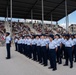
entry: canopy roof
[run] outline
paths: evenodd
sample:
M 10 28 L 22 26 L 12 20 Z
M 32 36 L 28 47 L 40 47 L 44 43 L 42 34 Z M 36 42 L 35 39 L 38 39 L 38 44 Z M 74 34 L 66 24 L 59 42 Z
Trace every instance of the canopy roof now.
M 13 7 L 12 5 L 13 9 L 13 13 L 11 14 L 13 14 L 13 18 L 18 18 L 31 19 L 31 9 L 33 12 L 33 19 L 36 19 L 41 20 L 42 18 L 42 7 L 41 0 L 12 0 L 13 2 Z M 53 21 L 57 21 L 64 17 L 65 17 L 65 0 L 44 0 L 44 19 L 47 20 L 51 20 L 51 12 L 52 14 Z M 7 6 L 8 8 L 9 15 L 8 15 L 10 18 L 10 0 L 0 0 L 0 17 L 6 17 L 7 15 Z M 76 10 L 76 0 L 67 0 L 68 2 L 67 1 L 68 7 L 68 14 L 69 14 Z

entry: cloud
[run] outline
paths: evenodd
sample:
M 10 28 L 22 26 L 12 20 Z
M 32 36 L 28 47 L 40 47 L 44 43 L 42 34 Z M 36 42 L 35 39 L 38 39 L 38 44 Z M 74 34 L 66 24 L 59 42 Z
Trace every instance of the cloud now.
M 64 23 L 58 25 L 62 26 L 60 27 L 66 28 L 66 24 Z
M 66 29 L 66 23 L 62 23 L 58 25 L 60 25 L 60 26 Z M 69 26 L 72 24 L 76 24 L 75 22 L 71 22 L 70 21 Z

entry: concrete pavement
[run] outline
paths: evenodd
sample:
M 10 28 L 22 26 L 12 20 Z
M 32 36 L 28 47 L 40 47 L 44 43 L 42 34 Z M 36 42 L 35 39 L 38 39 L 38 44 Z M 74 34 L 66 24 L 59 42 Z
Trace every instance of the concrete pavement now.
M 12 58 L 9 60 L 7 60 L 5 59 L 6 55 L 6 48 L 4 47 L 0 47 L 0 75 L 76 75 L 76 63 L 74 63 L 74 68 L 72 69 L 68 68 L 70 67 L 65 67 L 62 65 L 58 65 L 58 67 L 57 71 L 53 72 L 50 68 L 49 70 L 47 65 L 47 67 L 43 67 L 45 66 L 39 64 L 39 63 L 27 58 L 23 55 L 15 51 L 14 52 L 14 48 L 13 46 L 11 50 Z M 64 61 L 63 59 L 63 63 L 64 65 Z

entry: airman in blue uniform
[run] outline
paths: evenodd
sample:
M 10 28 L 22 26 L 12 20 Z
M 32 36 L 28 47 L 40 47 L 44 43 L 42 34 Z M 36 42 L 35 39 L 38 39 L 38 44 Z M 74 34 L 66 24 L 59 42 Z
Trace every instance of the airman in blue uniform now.
M 35 62 L 37 59 L 37 55 L 36 57 L 37 52 L 36 47 L 36 36 L 34 35 L 32 35 L 32 42 L 31 40 L 32 47 L 33 59 Z
M 55 41 L 54 40 L 54 35 L 51 34 L 49 37 L 50 41 L 49 46 L 49 55 L 50 65 L 49 69 L 53 69 L 53 71 L 57 70 L 57 69 L 56 56 L 57 49 L 57 45 Z
M 58 49 L 57 47 L 58 50 L 57 51 L 57 60 L 58 64 L 61 64 L 62 63 L 61 56 L 61 45 L 62 39 L 61 39 L 59 34 L 57 34 L 55 35 L 56 39 L 55 41 L 56 41 Z
M 68 59 L 70 62 L 70 68 L 73 68 L 73 60 L 72 57 L 73 59 L 72 54 L 72 49 L 73 51 L 72 47 L 74 46 L 72 39 L 71 39 L 69 34 L 66 34 L 66 38 L 65 45 L 66 54 L 66 58 L 64 66 L 68 66 Z
M 10 33 L 8 31 L 6 34 L 6 43 L 7 55 L 6 59 L 10 59 L 11 57 L 10 52 L 11 42 Z
M 45 66 L 47 66 L 47 50 L 46 49 L 47 43 L 45 39 L 45 35 L 41 35 L 41 52 L 42 60 L 42 64 Z

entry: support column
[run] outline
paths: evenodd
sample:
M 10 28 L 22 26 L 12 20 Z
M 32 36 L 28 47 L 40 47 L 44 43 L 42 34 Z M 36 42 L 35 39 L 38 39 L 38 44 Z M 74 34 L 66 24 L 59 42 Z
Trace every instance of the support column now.
M 58 25 L 58 21 L 56 21 L 56 25 Z
M 10 29 L 8 21 L 8 6 L 7 4 L 6 13 L 6 17 L 5 26 L 6 32 L 10 32 Z
M 10 15 L 11 21 L 10 26 L 11 24 L 11 38 L 12 36 L 12 0 L 10 0 Z
M 52 14 L 51 12 L 51 26 L 50 26 L 52 30 L 53 27 L 52 26 L 53 22 L 52 24 L 53 21 Z
M 7 23 L 8 21 L 8 5 L 6 11 L 7 9 Z
M 5 16 L 5 18 L 5 29 L 6 27 L 6 22 L 7 20 Z
M 52 19 L 53 21 L 52 16 L 52 12 L 51 15 L 51 26 L 52 24 Z
M 44 33 L 44 4 L 43 0 L 41 1 L 42 5 L 42 33 Z
M 6 21 L 6 16 L 5 18 L 5 23 Z
M 68 32 L 69 22 L 68 15 L 67 10 L 68 12 L 67 5 L 67 0 L 65 0 L 65 8 L 66 20 L 66 29 Z
M 58 27 L 58 21 L 56 21 L 56 27 Z
M 31 10 L 31 16 L 32 28 L 33 26 L 33 10 Z

